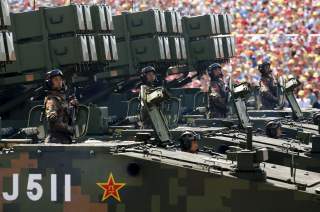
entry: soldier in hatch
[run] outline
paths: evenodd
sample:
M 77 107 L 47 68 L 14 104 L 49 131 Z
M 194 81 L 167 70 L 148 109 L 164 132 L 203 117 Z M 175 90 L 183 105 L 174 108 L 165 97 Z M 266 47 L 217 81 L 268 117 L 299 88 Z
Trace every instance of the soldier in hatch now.
M 78 106 L 78 101 L 74 98 L 69 101 L 66 100 L 66 89 L 62 71 L 58 69 L 55 69 L 47 73 L 47 79 L 46 81 L 48 89 L 48 93 L 46 97 L 44 102 L 45 110 L 45 116 L 47 120 L 48 124 L 48 135 L 45 141 L 47 143 L 57 143 L 70 144 L 72 141 L 72 137 L 74 134 L 74 129 L 72 125 L 72 117 L 71 110 Z
M 181 135 L 179 140 L 180 142 L 180 147 L 182 151 L 192 153 L 197 153 L 199 150 L 198 142 L 200 139 L 200 135 L 194 132 L 190 131 L 186 131 Z
M 278 91 L 276 82 L 272 75 L 272 71 L 270 68 L 270 63 L 268 62 L 264 62 L 258 66 L 258 70 L 259 70 L 261 74 L 260 87 L 260 93 L 261 97 L 262 109 L 273 109 L 277 107 L 278 101 Z
M 223 77 L 222 68 L 220 64 L 216 63 L 212 64 L 208 67 L 208 73 L 211 79 L 209 91 L 209 114 L 210 118 L 225 118 L 227 115 L 227 111 L 228 111 L 227 107 L 228 99 L 228 91 L 224 82 Z
M 159 86 L 156 75 L 156 71 L 154 67 L 152 66 L 147 66 L 141 70 L 141 75 L 140 75 L 142 83 L 142 84 L 147 86 L 153 88 L 157 86 Z
M 158 86 L 159 85 L 157 80 L 155 67 L 150 66 L 146 66 L 148 67 L 144 67 L 141 71 L 141 73 L 140 77 L 142 82 L 141 86 L 144 85 L 150 88 L 154 88 Z M 140 119 L 142 126 L 140 126 L 144 129 L 150 129 L 152 128 L 152 124 L 145 107 L 143 106 L 145 105 L 141 105 L 140 112 Z
M 265 129 L 266 127 L 266 135 L 271 138 L 275 138 L 276 139 L 281 138 L 282 132 L 282 126 L 280 121 L 271 121 L 267 123 Z

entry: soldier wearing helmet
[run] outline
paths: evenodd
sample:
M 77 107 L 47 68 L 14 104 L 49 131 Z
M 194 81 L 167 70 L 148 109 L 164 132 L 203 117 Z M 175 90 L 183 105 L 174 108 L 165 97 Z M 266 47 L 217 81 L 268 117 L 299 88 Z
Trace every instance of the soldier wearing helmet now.
M 277 85 L 272 75 L 272 71 L 270 68 L 270 63 L 268 62 L 264 62 L 258 66 L 258 70 L 259 70 L 261 74 L 260 87 L 260 93 L 261 97 L 262 109 L 273 109 L 277 106 L 278 102 L 278 98 Z
M 71 107 L 76 107 L 78 103 L 76 99 L 73 99 L 67 102 L 65 91 L 65 84 L 62 71 L 58 69 L 55 69 L 48 72 L 47 75 L 46 83 L 48 90 L 47 97 L 46 95 L 44 103 L 45 109 L 45 116 L 48 123 L 48 135 L 45 141 L 47 143 L 59 143 L 70 144 L 72 141 L 72 137 L 74 134 L 74 129 L 71 125 Z
M 194 132 L 190 131 L 186 131 L 181 135 L 179 139 L 180 143 L 180 147 L 182 151 L 192 153 L 197 153 L 199 149 L 198 142 L 200 139 L 200 135 Z
M 266 134 L 268 137 L 277 139 L 281 137 L 282 133 L 282 126 L 280 121 L 271 121 L 266 124 Z
M 154 67 L 152 66 L 146 66 L 141 70 L 141 74 L 140 77 L 142 82 L 141 86 L 144 85 L 150 88 L 154 88 L 158 86 L 159 85 L 157 79 L 156 75 L 156 71 Z M 147 112 L 146 107 L 145 109 L 144 105 L 141 105 L 140 111 L 140 115 L 141 127 L 145 129 L 150 129 L 152 128 L 152 124 Z
M 154 67 L 152 66 L 146 66 L 148 67 L 144 67 L 141 71 L 141 73 L 140 77 L 143 85 L 145 85 L 149 87 L 156 87 L 158 84 L 156 75 L 156 71 Z
M 213 63 L 215 64 L 211 64 L 208 68 L 208 73 L 211 79 L 211 81 L 209 91 L 209 114 L 211 118 L 225 118 L 227 114 L 228 108 L 227 110 L 228 92 L 225 83 L 224 84 L 222 69 L 221 65 L 217 63 Z

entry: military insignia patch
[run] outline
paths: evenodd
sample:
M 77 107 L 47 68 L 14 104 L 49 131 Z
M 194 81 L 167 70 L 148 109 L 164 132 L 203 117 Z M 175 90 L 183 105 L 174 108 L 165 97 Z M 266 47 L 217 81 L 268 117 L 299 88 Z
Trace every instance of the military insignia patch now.
M 96 183 L 99 187 L 103 189 L 104 191 L 103 195 L 102 200 L 103 201 L 107 200 L 109 197 L 113 197 L 114 198 L 118 201 L 121 202 L 120 196 L 119 194 L 119 190 L 125 186 L 125 183 L 116 183 L 112 174 L 111 172 L 108 178 L 107 182 L 100 183 Z

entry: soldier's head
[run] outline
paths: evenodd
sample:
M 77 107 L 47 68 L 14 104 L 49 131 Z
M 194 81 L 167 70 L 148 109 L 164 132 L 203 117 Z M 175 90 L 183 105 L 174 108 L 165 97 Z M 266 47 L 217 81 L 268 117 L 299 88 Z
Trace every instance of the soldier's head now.
M 272 71 L 270 67 L 271 66 L 270 62 L 265 61 L 265 62 L 262 63 L 258 65 L 258 69 L 262 75 L 269 75 L 273 72 Z
M 208 68 L 208 73 L 212 80 L 213 79 L 222 79 L 223 77 L 222 68 L 220 64 L 218 63 L 215 63 L 211 64 Z
M 156 72 L 155 68 L 151 66 L 146 66 L 148 67 L 144 67 L 141 71 L 141 79 L 143 83 L 152 83 L 156 81 Z
M 47 85 L 50 90 L 55 90 L 59 91 L 63 89 L 64 87 L 64 78 L 62 71 L 58 69 L 54 69 L 48 72 L 47 73 L 47 77 L 46 81 Z
M 194 132 L 190 131 L 186 131 L 181 135 L 179 139 L 180 143 L 180 147 L 182 151 L 193 153 L 197 153 L 199 148 L 198 143 L 198 142 L 200 139 L 200 135 Z
M 281 137 L 282 133 L 282 131 L 281 122 L 279 121 L 271 121 L 266 124 L 266 135 L 271 138 L 276 138 L 276 139 Z
M 313 121 L 315 125 L 319 125 L 320 123 L 320 112 L 315 112 L 317 113 L 313 114 Z

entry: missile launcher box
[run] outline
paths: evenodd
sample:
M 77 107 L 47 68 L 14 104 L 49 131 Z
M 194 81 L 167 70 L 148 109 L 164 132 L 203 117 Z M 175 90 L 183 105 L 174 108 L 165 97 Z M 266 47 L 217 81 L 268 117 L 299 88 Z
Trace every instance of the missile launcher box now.
M 99 32 L 112 32 L 114 29 L 114 25 L 112 15 L 111 7 L 106 5 L 92 5 L 90 9 L 91 10 L 91 14 L 94 31 Z
M 78 33 L 91 32 L 93 31 L 93 27 L 91 15 L 90 6 L 88 5 L 69 5 L 69 6 L 46 8 L 44 11 L 44 15 L 47 28 L 49 35 L 53 35 L 71 33 Z
M 162 11 L 156 9 L 153 9 L 145 11 L 130 13 L 123 13 L 120 15 L 114 17 L 115 33 L 117 39 L 121 39 L 125 37 L 125 33 L 129 33 L 129 36 L 132 37 L 152 36 L 156 34 L 164 34 L 168 33 L 168 30 L 166 22 L 165 13 Z
M 184 17 L 183 19 L 184 27 L 188 34 L 188 37 L 192 38 L 201 37 L 212 36 L 222 34 L 230 34 L 232 31 L 232 16 L 228 14 L 209 14 L 205 15 L 190 17 Z
M 84 63 L 95 62 L 98 60 L 97 55 L 94 36 L 82 35 L 77 35 L 77 36 L 62 38 L 58 39 L 50 40 L 49 44 L 50 48 L 50 54 L 54 65 L 62 66 L 67 65 L 79 64 Z
M 144 63 L 149 62 L 158 62 L 166 60 L 171 60 L 171 54 L 169 46 L 169 41 L 168 37 L 164 36 L 155 36 L 155 37 L 136 40 L 132 41 L 131 45 L 132 51 L 133 56 L 134 54 L 134 59 L 138 62 Z
M 110 63 L 110 67 L 127 65 L 133 62 L 137 64 L 141 63 L 158 62 L 162 62 L 167 61 L 172 59 L 171 53 L 169 45 L 169 38 L 166 36 L 156 36 L 152 37 L 149 37 L 131 41 L 128 47 L 128 42 L 124 41 L 118 42 L 119 56 L 119 60 L 111 65 Z M 132 56 L 130 57 L 128 53 L 128 48 Z
M 10 29 L 11 29 L 14 34 L 14 38 L 15 42 L 19 42 L 21 41 L 23 42 L 33 40 L 31 39 L 37 40 L 41 40 L 43 36 L 44 31 L 43 33 L 42 21 L 39 17 L 39 11 L 27 11 L 29 12 L 17 13 L 11 13 L 12 25 Z
M 11 62 L 16 60 L 16 55 L 13 42 L 13 36 L 11 32 L 6 31 L 2 31 L 1 33 L 0 31 L 0 62 L 6 62 L 11 61 Z
M 6 69 L 0 71 L 0 74 L 7 73 L 18 73 L 22 74 L 32 72 L 43 73 L 55 67 L 63 68 L 65 66 L 75 71 L 79 70 L 77 65 L 86 64 L 87 69 L 96 69 L 96 64 L 100 63 L 99 68 L 104 71 L 104 67 L 110 62 L 118 59 L 117 49 L 115 37 L 111 35 L 114 28 L 112 19 L 111 8 L 105 5 L 82 5 L 72 4 L 67 6 L 47 8 L 42 6 L 38 11 L 34 11 L 11 14 L 12 24 L 10 28 L 13 32 L 13 39 L 11 34 L 0 36 L 0 62 L 6 59 L 12 61 L 15 59 L 14 48 L 16 52 L 17 61 Z M 12 40 L 14 42 L 7 42 Z
M 38 41 L 36 42 L 32 42 L 20 44 L 16 45 L 17 59 L 17 61 L 10 65 L 8 67 L 7 71 L 10 72 L 17 72 L 19 73 L 24 72 L 28 72 L 34 70 L 47 70 L 47 54 L 46 49 L 42 41 Z
M 234 56 L 235 56 L 235 39 L 233 36 L 229 35 L 224 35 L 226 36 L 217 36 L 211 37 L 204 39 L 199 40 L 190 42 L 190 52 L 192 60 L 197 61 L 206 61 L 224 59 L 230 58 Z
M 115 27 L 115 35 L 118 43 L 119 61 L 109 65 L 112 67 L 124 66 L 131 67 L 131 70 L 149 63 L 158 64 L 158 65 L 163 64 L 165 68 L 168 64 L 177 64 L 182 61 L 185 61 L 187 57 L 187 52 L 184 38 L 182 35 L 182 23 L 180 14 L 175 11 L 163 11 L 155 9 L 145 11 L 130 13 L 125 12 L 113 18 Z M 133 70 L 130 71 L 132 74 Z
M 9 5 L 7 0 L 0 0 L 0 27 L 2 28 L 6 28 L 10 26 L 11 24 L 10 14 L 10 10 Z
M 93 63 L 98 61 L 98 58 L 95 41 L 95 37 L 91 35 L 77 35 L 69 37 L 64 37 L 56 39 L 49 40 L 48 43 L 41 41 L 28 42 L 19 44 L 16 44 L 17 60 L 13 65 L 8 68 L 7 72 L 17 72 L 18 69 L 20 73 L 21 72 L 26 72 L 44 70 L 48 70 L 52 66 L 56 67 L 67 66 L 86 63 L 87 64 Z M 0 40 L 1 43 L 1 37 Z
M 126 22 L 126 17 L 122 14 L 123 15 L 119 15 L 113 16 L 114 30 L 114 34 L 117 40 L 124 40 L 126 36 L 127 32 L 125 24 Z
M 103 35 L 96 35 L 95 37 L 96 43 L 98 60 L 101 62 L 112 61 L 116 61 L 119 59 L 116 41 L 115 36 Z
M 230 14 L 209 14 L 205 15 L 190 17 L 182 17 L 183 29 L 183 35 L 186 41 L 188 62 L 192 64 L 198 64 L 202 61 L 208 63 L 219 62 L 227 60 L 235 56 L 235 39 L 233 35 L 231 35 L 232 31 L 232 23 L 233 19 Z
M 118 60 L 112 63 L 110 63 L 110 67 L 126 66 L 130 63 L 129 59 L 128 48 L 129 50 L 128 43 L 124 41 L 119 41 L 117 42 L 118 52 L 117 50 L 118 56 Z M 112 56 L 110 55 L 107 57 L 112 58 Z
M 131 36 L 151 35 L 156 34 L 167 33 L 167 27 L 164 12 L 159 10 L 153 9 L 151 10 L 143 11 L 141 12 L 129 13 L 127 17 L 128 18 L 127 22 L 129 31 Z
M 14 46 L 13 41 L 13 36 L 12 32 L 8 31 L 8 29 L 11 25 L 11 21 L 9 13 L 9 8 L 8 1 L 6 0 L 0 0 L 0 62 L 2 66 L 0 68 L 0 75 L 3 73 L 7 73 L 6 67 L 2 65 L 9 63 L 10 63 L 16 60 L 16 55 Z
M 228 14 L 220 14 L 218 15 L 220 28 L 221 34 L 231 34 L 233 30 L 232 25 L 233 19 L 232 15 Z
M 183 31 L 182 24 L 182 19 L 180 13 L 173 11 L 163 11 L 155 9 L 140 12 L 128 13 L 127 12 L 113 17 L 115 28 L 115 35 L 117 39 L 122 39 L 126 37 L 127 34 L 131 39 L 136 39 L 140 37 L 146 37 L 156 35 L 164 35 L 168 36 L 175 35 L 181 35 Z
M 179 34 L 183 33 L 182 24 L 182 19 L 180 13 L 175 11 L 165 11 L 165 17 L 167 28 L 168 33 L 171 34 Z
M 174 60 L 186 60 L 187 58 L 187 54 L 186 50 L 185 41 L 183 37 L 174 36 L 176 37 L 171 36 L 173 37 L 169 37 L 169 42 L 171 55 L 171 59 Z
M 54 36 L 56 37 L 60 35 L 82 33 L 89 32 L 93 33 L 93 27 L 90 8 L 88 5 L 71 5 L 67 6 L 48 8 L 41 8 L 37 11 L 32 11 L 21 13 L 16 13 L 11 15 L 13 23 L 12 29 L 15 35 L 15 40 L 19 41 L 27 39 L 40 38 L 44 36 Z

